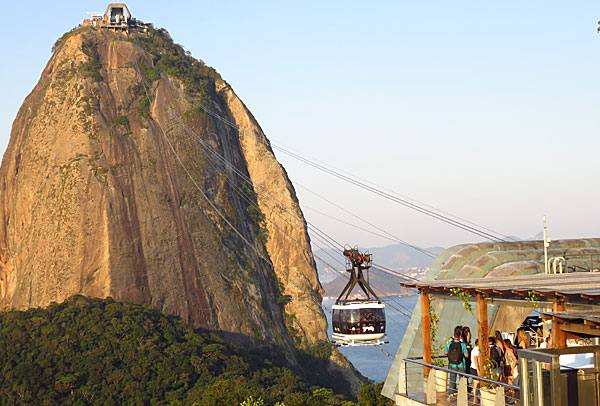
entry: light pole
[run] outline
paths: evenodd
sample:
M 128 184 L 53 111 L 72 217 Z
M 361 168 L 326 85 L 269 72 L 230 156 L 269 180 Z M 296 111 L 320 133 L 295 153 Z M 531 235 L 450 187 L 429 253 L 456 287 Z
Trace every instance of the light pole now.
M 551 239 L 547 238 L 547 236 L 546 217 L 544 215 L 543 221 L 544 225 L 543 230 L 543 236 L 544 256 L 544 264 L 545 274 L 549 274 L 548 263 L 548 257 L 547 250 L 550 245 Z

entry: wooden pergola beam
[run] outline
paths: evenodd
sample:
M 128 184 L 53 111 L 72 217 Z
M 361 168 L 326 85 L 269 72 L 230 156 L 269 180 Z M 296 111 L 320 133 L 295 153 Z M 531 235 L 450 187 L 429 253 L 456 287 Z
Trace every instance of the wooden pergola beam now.
M 567 348 L 567 335 L 563 330 L 560 322 L 557 317 L 552 317 L 552 348 L 559 349 L 563 349 Z M 565 311 L 564 297 L 554 296 L 553 301 L 553 312 L 558 312 Z
M 427 289 L 420 289 L 421 319 L 422 338 L 423 344 L 423 362 L 430 364 L 432 363 L 431 352 L 432 347 L 431 338 L 430 302 L 429 294 Z M 425 367 L 424 374 L 427 378 L 431 369 L 430 367 Z
M 480 351 L 479 356 L 479 373 L 486 377 L 486 366 L 489 359 L 489 349 L 488 340 L 489 334 L 488 317 L 486 297 L 484 293 L 477 293 L 476 301 L 479 347 Z
M 579 338 L 583 335 L 586 335 L 600 337 L 600 329 L 596 327 L 578 323 L 573 323 L 565 324 L 561 323 L 561 331 L 569 338 Z M 569 337 L 574 335 L 574 337 Z

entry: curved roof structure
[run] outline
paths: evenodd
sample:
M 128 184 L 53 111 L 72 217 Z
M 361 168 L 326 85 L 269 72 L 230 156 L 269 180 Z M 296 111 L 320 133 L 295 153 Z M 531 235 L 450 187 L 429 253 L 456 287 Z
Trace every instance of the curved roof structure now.
M 486 293 L 488 297 L 524 296 L 532 293 L 537 296 L 562 296 L 566 298 L 589 300 L 600 300 L 600 272 L 577 272 L 575 273 L 551 274 L 552 275 L 542 274 L 519 276 L 462 279 L 400 283 L 400 285 L 409 288 L 428 289 L 432 291 L 440 291 L 451 292 L 456 289 L 474 294 L 479 293 Z

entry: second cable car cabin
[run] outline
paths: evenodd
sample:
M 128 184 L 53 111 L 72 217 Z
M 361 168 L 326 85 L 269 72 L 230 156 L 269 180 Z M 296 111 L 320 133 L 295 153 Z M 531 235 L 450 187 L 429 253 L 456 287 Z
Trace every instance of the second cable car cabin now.
M 347 260 L 347 270 L 350 274 L 349 281 L 332 307 L 332 313 L 333 343 L 339 346 L 351 346 L 380 345 L 388 342 L 382 340 L 385 336 L 386 321 L 385 316 L 385 306 L 373 291 L 364 277 L 363 272 L 371 267 L 371 254 L 362 254 L 355 248 L 345 249 L 343 253 Z M 362 298 L 348 299 L 357 284 L 366 297 Z

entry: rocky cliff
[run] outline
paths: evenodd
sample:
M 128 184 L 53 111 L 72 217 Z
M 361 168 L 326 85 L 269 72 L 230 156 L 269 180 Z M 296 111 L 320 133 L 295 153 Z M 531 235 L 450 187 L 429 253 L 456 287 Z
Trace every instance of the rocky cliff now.
M 221 332 L 234 343 L 273 343 L 285 348 L 306 347 L 326 339 L 326 320 L 320 307 L 321 291 L 303 217 L 291 183 L 255 119 L 226 82 L 211 68 L 192 58 L 170 39 L 166 31 L 149 28 L 149 33 L 125 35 L 86 27 L 72 31 L 59 40 L 41 78 L 18 112 L 0 171 L 0 309 L 24 309 L 60 301 L 77 294 L 150 304 L 202 327 Z

